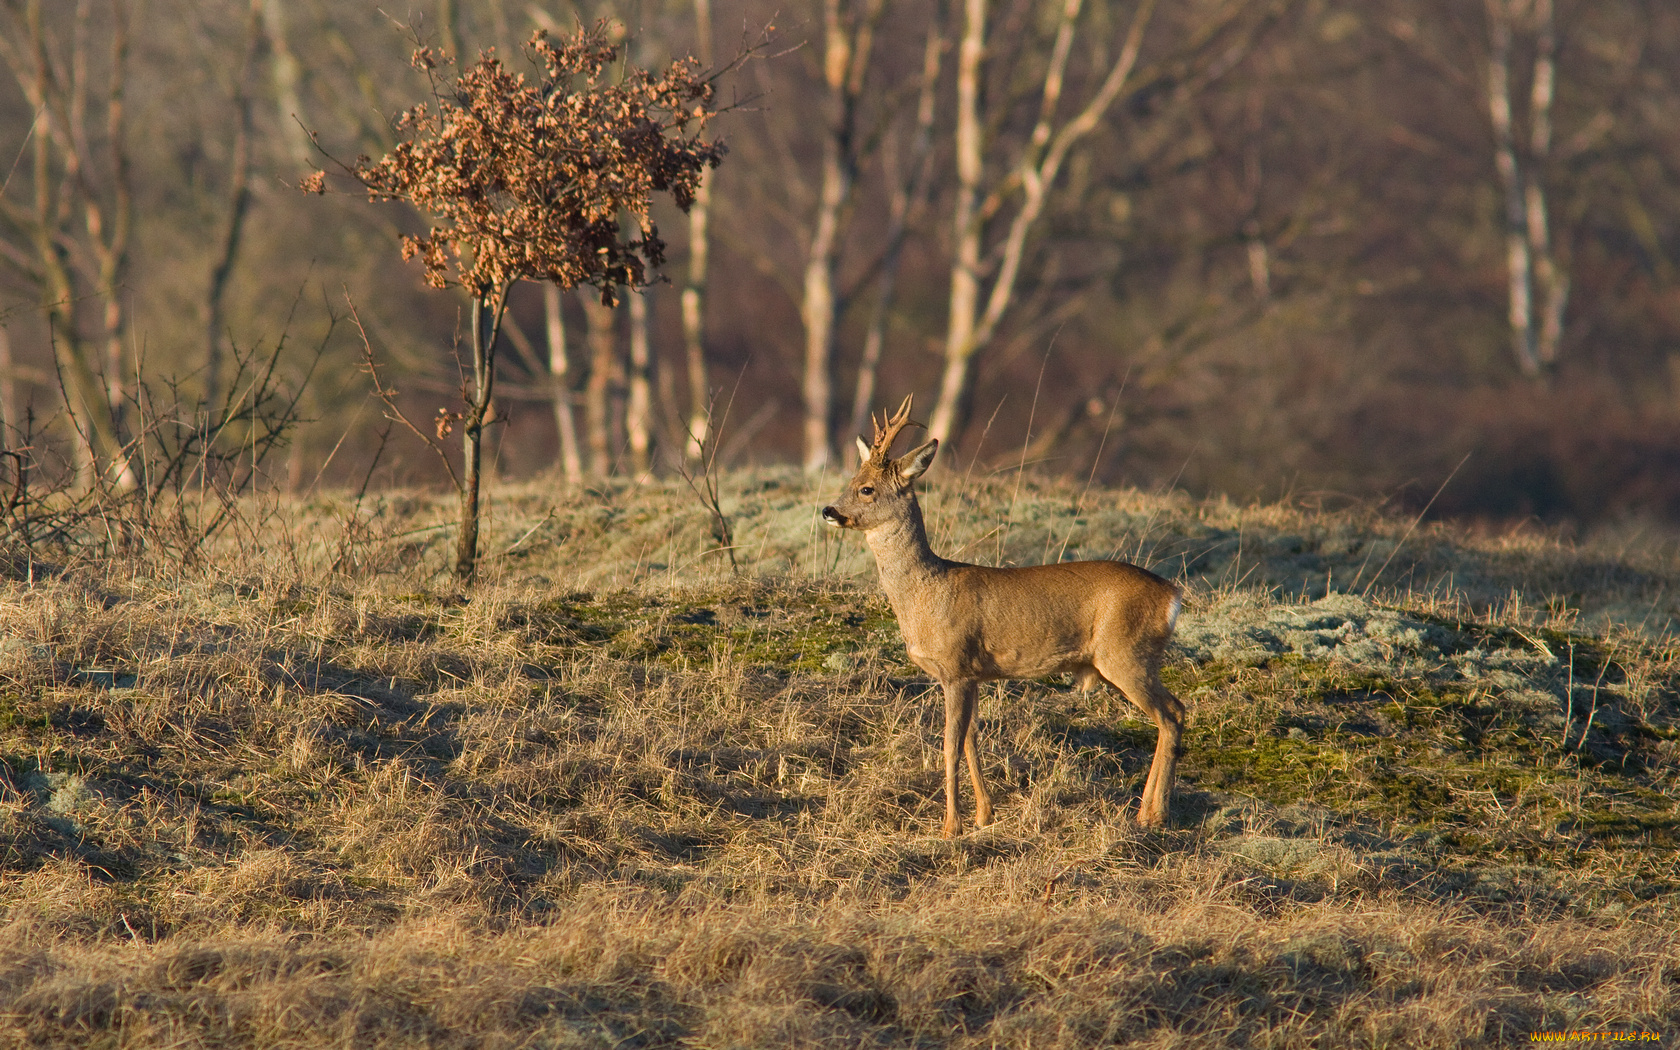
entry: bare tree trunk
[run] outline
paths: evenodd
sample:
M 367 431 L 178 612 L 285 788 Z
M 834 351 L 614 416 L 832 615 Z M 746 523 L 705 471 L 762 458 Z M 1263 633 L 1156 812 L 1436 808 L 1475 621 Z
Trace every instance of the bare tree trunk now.
M 582 297 L 587 323 L 587 338 L 591 351 L 591 366 L 586 388 L 586 402 L 585 409 L 591 473 L 598 479 L 612 474 L 616 448 L 612 403 L 621 368 L 617 352 L 613 308 L 603 305 L 598 296 L 586 294 Z
M 78 242 L 69 220 L 80 210 L 86 224 L 87 239 L 80 241 L 83 260 L 98 259 L 93 275 L 99 293 L 106 293 L 105 332 L 108 340 L 114 328 L 120 338 L 122 312 L 116 290 L 126 255 L 128 211 L 126 158 L 121 155 L 120 138 L 114 145 L 119 187 L 113 190 L 116 203 L 109 218 L 94 194 L 85 121 L 89 82 L 85 9 L 74 30 L 69 75 L 59 70 L 49 52 L 41 0 L 29 0 L 23 11 L 23 22 L 0 36 L 0 50 L 37 117 L 31 143 L 33 212 L 18 209 L 11 218 L 32 239 L 37 284 L 71 421 L 79 484 L 93 486 L 106 465 L 120 482 L 131 479 L 116 433 L 109 396 L 78 323 L 76 305 L 83 296 L 71 268 L 72 243 Z M 113 40 L 113 67 L 108 117 L 120 131 L 123 117 L 123 78 L 127 47 L 122 5 L 118 2 Z M 61 156 L 61 167 L 55 169 L 54 150 Z
M 638 478 L 644 476 L 651 470 L 652 436 L 652 381 L 653 363 L 649 334 L 648 297 L 652 290 L 633 291 L 628 292 L 629 306 L 628 312 L 630 353 L 630 368 L 626 414 L 626 427 L 633 471 Z
M 713 172 L 709 169 L 702 173 L 689 214 L 689 263 L 680 302 L 690 403 L 687 424 L 687 438 L 683 454 L 689 462 L 699 462 L 709 434 L 710 392 L 704 344 L 705 301 L 707 289 L 709 260 L 709 221 Z M 693 0 L 698 59 L 709 70 L 714 62 L 710 0 Z
M 836 306 L 834 271 L 837 262 L 841 208 L 850 192 L 851 179 L 844 154 L 849 150 L 851 109 L 844 98 L 845 74 L 850 63 L 849 48 L 852 42 L 841 24 L 840 0 L 824 0 L 825 41 L 825 82 L 828 89 L 829 129 L 824 139 L 818 207 L 805 268 L 801 312 L 806 342 L 802 393 L 804 405 L 803 464 L 807 472 L 819 472 L 827 466 L 831 454 L 830 425 L 832 410 L 832 360 Z
M 93 486 L 99 469 L 96 435 L 101 418 L 108 419 L 87 361 L 74 318 L 75 290 L 57 243 L 57 202 L 51 182 L 51 133 L 39 128 L 33 143 L 36 254 L 41 264 L 43 305 L 62 389 L 74 431 L 73 439 L 79 487 Z M 38 10 L 37 4 L 31 6 L 32 14 Z
M 1525 206 L 1528 238 L 1537 291 L 1544 299 L 1536 337 L 1536 356 L 1543 367 L 1551 367 L 1557 359 L 1569 289 L 1568 276 L 1556 260 L 1550 234 L 1548 212 L 1541 176 L 1551 152 L 1551 108 L 1555 90 L 1555 69 L 1556 39 L 1553 0 L 1533 0 L 1533 16 L 1536 22 L 1536 43 L 1530 107 L 1530 160 L 1525 189 Z
M 458 578 L 469 582 L 475 577 L 480 516 L 481 470 L 484 427 L 491 420 L 495 373 L 495 349 L 503 312 L 507 301 L 507 287 L 479 291 L 474 297 L 471 309 L 473 381 L 470 397 L 462 420 L 463 464 L 460 493 L 461 522 L 458 537 L 455 573 Z
M 966 413 L 970 360 L 977 348 L 974 333 L 979 295 L 981 240 L 982 231 L 976 215 L 982 171 L 983 144 L 980 111 L 980 81 L 983 70 L 987 0 L 964 0 L 964 28 L 958 51 L 955 156 L 957 186 L 953 211 L 954 254 L 950 285 L 945 365 L 929 433 L 948 447 L 954 430 Z
M 1533 378 L 1541 373 L 1535 345 L 1533 317 L 1531 260 L 1523 184 L 1514 138 L 1510 86 L 1510 64 L 1513 29 L 1509 0 L 1487 0 L 1490 35 L 1490 49 L 1487 86 L 1489 111 L 1495 140 L 1495 160 L 1505 204 L 1508 286 L 1508 317 L 1514 356 L 1523 375 Z
M 25 27 L 30 50 L 26 67 L 23 57 L 7 52 L 16 76 L 37 115 L 31 150 L 34 209 L 32 228 L 36 256 L 40 266 L 42 304 L 66 402 L 74 423 L 88 408 L 88 385 L 81 375 L 83 362 L 72 313 L 75 293 L 57 242 L 58 204 L 52 170 L 53 116 L 48 107 L 52 85 L 39 0 L 31 0 L 25 11 Z M 88 433 L 80 426 L 74 426 L 73 442 L 79 486 L 92 486 L 97 469 L 95 452 Z
M 866 0 L 863 9 L 849 17 L 842 0 L 824 0 L 825 44 L 824 69 L 830 120 L 824 142 L 818 208 L 805 270 L 802 311 L 806 340 L 804 376 L 804 467 L 809 472 L 824 470 L 832 456 L 832 424 L 834 415 L 833 366 L 836 327 L 842 306 L 835 287 L 843 214 L 851 201 L 859 162 L 856 127 L 858 105 L 873 48 L 873 34 L 884 0 Z
M 705 315 L 709 258 L 709 236 L 708 229 L 713 173 L 708 170 L 701 177 L 689 215 L 690 235 L 690 257 L 687 278 L 681 294 L 681 309 L 690 404 L 684 455 L 690 462 L 698 462 L 710 433 L 710 388 L 704 341 Z
M 273 56 L 273 73 L 280 131 L 287 149 L 287 160 L 298 169 L 311 165 L 312 145 L 302 123 L 305 117 L 301 103 L 301 84 L 304 74 L 302 67 L 289 46 L 286 33 L 284 0 L 262 0 L 265 29 Z
M 1041 90 L 1039 118 L 1009 180 L 982 207 L 976 208 L 982 149 L 979 107 L 979 86 L 987 0 L 967 0 L 967 21 L 959 59 L 957 152 L 959 187 L 956 217 L 957 258 L 952 277 L 951 310 L 940 396 L 929 425 L 930 434 L 945 443 L 959 436 L 968 416 L 973 357 L 990 342 L 1013 300 L 1028 235 L 1038 224 L 1059 171 L 1071 148 L 1092 131 L 1123 90 L 1136 64 L 1144 32 L 1153 14 L 1154 0 L 1140 0 L 1125 41 L 1099 88 L 1077 114 L 1057 130 L 1055 117 L 1082 0 L 1064 0 L 1056 38 Z M 1018 187 L 1023 199 L 998 250 L 998 267 L 982 314 L 980 310 L 981 217 L 995 211 L 993 204 Z
M 873 404 L 886 327 L 896 295 L 897 278 L 912 216 L 925 201 L 932 182 L 931 145 L 936 106 L 936 92 L 944 48 L 945 7 L 942 3 L 929 29 L 925 47 L 916 121 L 904 177 L 893 180 L 885 251 L 858 368 L 849 428 L 852 434 L 864 434 Z M 840 441 L 847 470 L 857 467 L 857 454 L 854 442 Z
M 655 361 L 654 380 L 657 403 L 654 444 L 655 448 L 654 463 L 673 467 L 681 466 L 686 445 L 687 408 L 681 403 L 677 391 L 675 361 Z
M 236 260 L 251 197 L 249 183 L 254 94 L 253 80 L 262 30 L 261 0 L 251 0 L 246 46 L 240 70 L 235 81 L 235 132 L 231 152 L 227 213 L 217 240 L 218 249 L 210 270 L 205 303 L 205 401 L 212 406 L 220 397 L 220 363 L 227 346 L 223 311 L 226 288 Z
M 13 372 L 14 362 L 9 332 L 4 325 L 0 323 L 0 450 L 11 448 L 11 436 L 16 424 L 17 415 L 16 384 Z
M 1244 180 L 1248 214 L 1242 228 L 1251 286 L 1256 300 L 1263 303 L 1271 298 L 1271 282 L 1269 252 L 1261 222 L 1264 181 L 1261 156 L 1261 142 L 1265 131 L 1262 92 L 1256 87 L 1248 91 L 1245 118 Z
M 806 339 L 803 387 L 804 416 L 803 435 L 803 465 L 806 472 L 818 472 L 826 467 L 831 456 L 829 431 L 833 402 L 832 363 L 835 315 L 835 295 L 833 287 L 833 254 L 837 236 L 837 201 L 832 194 L 838 181 L 830 176 L 831 165 L 825 160 L 824 183 L 818 223 L 806 272 L 802 310 Z
M 557 285 L 546 283 L 543 288 L 551 381 L 553 385 L 553 404 L 563 471 L 567 482 L 575 484 L 582 480 L 583 470 L 573 412 L 569 374 L 569 362 L 562 309 L 561 290 Z
M 131 168 L 126 146 L 126 77 L 129 48 L 129 21 L 126 0 L 113 0 L 109 83 L 106 101 L 106 124 L 111 176 L 109 208 L 89 184 L 81 189 L 88 239 L 98 266 L 94 281 L 103 309 L 104 375 L 105 397 L 115 441 L 110 452 L 112 476 L 125 489 L 136 484 L 130 465 L 118 449 L 123 438 L 128 372 L 124 343 L 125 315 L 122 300 L 132 222 Z M 72 151 L 82 159 L 77 165 L 84 173 L 91 150 L 84 122 L 85 96 L 72 106 Z M 77 93 L 84 95 L 87 89 L 85 41 L 78 41 L 76 62 L 84 67 Z
M 466 61 L 460 50 L 461 46 L 458 33 L 458 18 L 454 0 L 438 0 L 437 12 L 439 43 L 442 49 L 457 62 L 457 68 L 465 68 Z

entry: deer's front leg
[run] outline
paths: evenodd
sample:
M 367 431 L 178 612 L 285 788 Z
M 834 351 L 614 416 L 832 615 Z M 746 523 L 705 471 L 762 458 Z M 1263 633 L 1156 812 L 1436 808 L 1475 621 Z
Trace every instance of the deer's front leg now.
M 945 691 L 946 717 L 944 741 L 946 812 L 943 835 L 949 839 L 959 833 L 961 826 L 957 803 L 958 775 L 965 739 L 969 736 L 978 692 L 977 682 L 973 680 L 955 680 L 942 683 Z

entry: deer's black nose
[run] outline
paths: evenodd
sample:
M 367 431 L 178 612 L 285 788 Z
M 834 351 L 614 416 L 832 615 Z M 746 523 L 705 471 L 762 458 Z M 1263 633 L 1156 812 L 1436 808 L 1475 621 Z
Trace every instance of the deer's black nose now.
M 821 515 L 824 521 L 831 526 L 844 527 L 847 525 L 847 521 L 843 515 L 833 506 L 828 506 L 822 509 Z

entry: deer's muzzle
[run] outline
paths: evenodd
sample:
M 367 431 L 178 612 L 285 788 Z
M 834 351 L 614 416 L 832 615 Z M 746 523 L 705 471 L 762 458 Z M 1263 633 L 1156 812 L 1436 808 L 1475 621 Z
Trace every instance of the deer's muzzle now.
M 833 506 L 828 506 L 822 509 L 821 515 L 824 521 L 831 526 L 847 528 L 851 522 Z

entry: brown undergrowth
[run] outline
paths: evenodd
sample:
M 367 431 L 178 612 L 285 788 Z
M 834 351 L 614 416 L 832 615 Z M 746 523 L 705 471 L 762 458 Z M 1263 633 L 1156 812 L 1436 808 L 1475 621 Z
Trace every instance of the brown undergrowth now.
M 0 1046 L 190 1046 L 1468 1046 L 1527 1041 L 1529 1031 L 1610 1028 L 1673 1037 L 1680 1020 L 1676 653 L 1661 627 L 1672 566 L 1656 553 L 1605 556 L 1532 537 L 1477 538 L 1380 519 L 1028 484 L 1003 521 L 980 514 L 990 482 L 934 490 L 929 503 L 941 547 L 981 561 L 1140 554 L 1193 587 L 1169 681 L 1193 706 L 1175 828 L 1148 834 L 1130 824 L 1154 734 L 1113 695 L 1081 695 L 1060 681 L 996 685 L 982 699 L 981 740 L 1001 819 L 955 843 L 940 840 L 937 701 L 910 665 L 861 551 L 810 526 L 822 492 L 787 474 L 730 477 L 741 578 L 714 551 L 708 519 L 673 486 L 501 494 L 482 585 L 462 592 L 447 575 L 443 504 L 416 497 L 294 507 L 266 544 L 267 559 L 185 570 L 134 560 L 0 588 Z M 1362 557 L 1383 590 L 1349 587 Z

